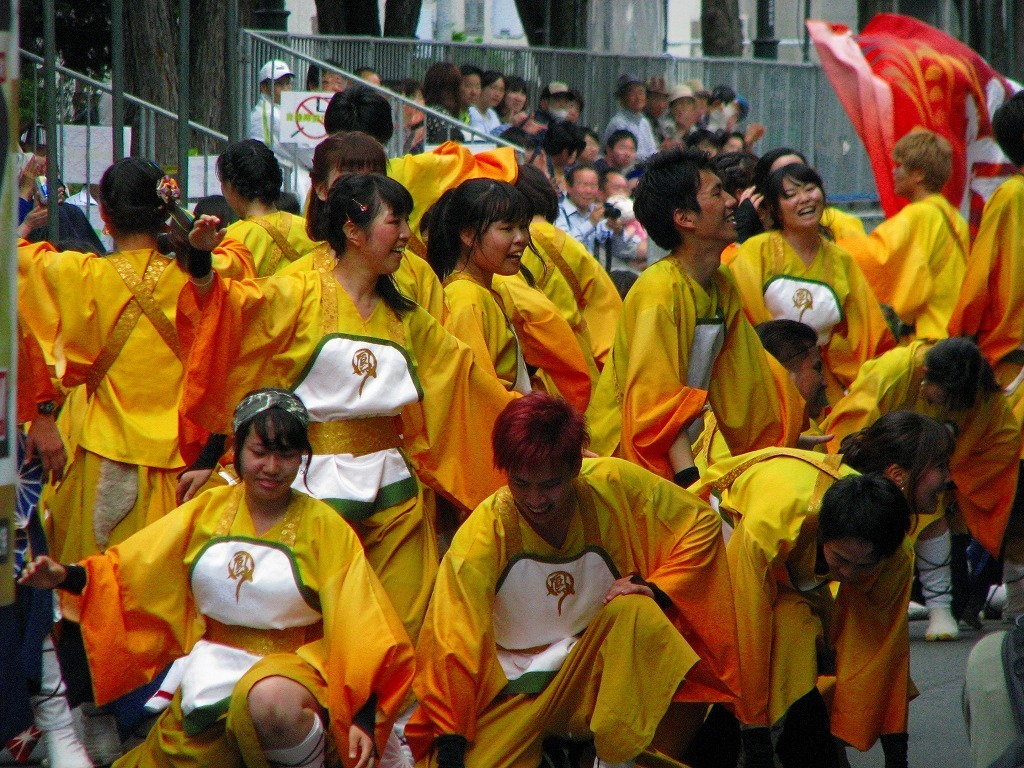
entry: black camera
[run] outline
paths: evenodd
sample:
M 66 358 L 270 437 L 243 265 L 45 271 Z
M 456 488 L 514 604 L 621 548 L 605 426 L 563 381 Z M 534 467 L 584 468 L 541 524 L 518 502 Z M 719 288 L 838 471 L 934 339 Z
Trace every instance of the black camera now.
M 617 219 L 622 216 L 622 212 L 613 204 L 606 202 L 604 204 L 604 218 Z

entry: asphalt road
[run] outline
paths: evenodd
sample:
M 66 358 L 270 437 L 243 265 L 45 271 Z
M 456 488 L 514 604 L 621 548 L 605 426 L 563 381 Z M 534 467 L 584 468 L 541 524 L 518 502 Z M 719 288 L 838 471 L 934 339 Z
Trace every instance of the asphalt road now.
M 1006 629 L 1000 621 L 987 621 L 982 632 L 964 631 L 959 641 L 928 643 L 923 638 L 927 621 L 911 621 L 911 675 L 921 694 L 910 705 L 910 734 L 909 761 L 911 768 L 970 768 L 970 755 L 967 735 L 962 714 L 961 697 L 968 654 L 975 643 L 984 633 Z M 882 768 L 884 762 L 880 745 L 865 753 L 847 750 L 852 768 Z

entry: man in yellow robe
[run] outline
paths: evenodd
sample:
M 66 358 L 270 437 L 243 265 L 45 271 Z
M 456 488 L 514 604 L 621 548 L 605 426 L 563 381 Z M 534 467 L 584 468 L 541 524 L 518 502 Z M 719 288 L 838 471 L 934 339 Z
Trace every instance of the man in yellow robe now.
M 894 440 L 874 435 L 856 465 L 873 473 L 861 476 L 839 457 L 798 450 L 765 449 L 710 466 L 696 493 L 703 498 L 717 497 L 720 512 L 735 524 L 727 548 L 736 606 L 743 606 L 743 619 L 737 623 L 742 662 L 739 716 L 745 766 L 773 766 L 773 740 L 793 704 L 816 695 L 820 675 L 835 677 L 826 687 L 831 733 L 842 742 L 865 752 L 881 735 L 888 768 L 907 765 L 907 708 L 909 688 L 909 643 L 906 608 L 912 581 L 912 554 L 905 538 L 912 518 L 911 495 L 919 512 L 935 506 L 939 488 L 949 476 L 944 470 L 950 439 L 936 422 L 911 414 L 894 419 L 896 433 L 904 422 L 914 422 L 916 452 L 929 468 L 921 478 L 910 474 L 919 456 L 900 456 Z M 802 765 L 829 765 L 830 740 L 808 741 Z M 841 582 L 834 596 L 828 585 L 831 581 Z
M 947 329 L 966 269 L 970 239 L 967 223 L 941 193 L 951 171 L 952 149 L 944 137 L 922 128 L 908 134 L 896 143 L 893 151 L 895 193 L 911 202 L 897 214 L 880 224 L 868 236 L 841 239 L 838 244 L 854 257 L 879 301 L 891 307 L 902 322 L 910 339 L 942 339 L 948 335 Z
M 611 351 L 587 412 L 593 435 L 593 448 L 598 454 L 622 457 L 685 486 L 696 479 L 691 444 L 700 434 L 705 403 L 709 403 L 729 446 L 736 454 L 773 445 L 794 445 L 802 427 L 803 413 L 787 410 L 787 398 L 777 391 L 767 355 L 743 313 L 740 296 L 728 270 L 719 263 L 723 247 L 735 238 L 735 199 L 725 193 L 710 161 L 698 152 L 670 151 L 653 158 L 636 191 L 636 215 L 658 245 L 671 254 L 643 272 L 626 298 Z
M 506 472 L 510 484 L 482 503 L 459 529 L 443 561 L 417 651 L 418 674 L 414 686 L 420 705 L 405 734 L 425 767 L 537 768 L 544 738 L 550 735 L 577 741 L 593 739 L 598 757 L 608 763 L 631 760 L 650 745 L 677 755 L 701 720 L 708 701 L 734 704 L 739 665 L 734 641 L 736 625 L 719 521 L 712 510 L 685 491 L 629 463 L 613 459 L 581 459 L 587 433 L 581 416 L 563 401 L 536 392 L 508 405 L 496 424 L 493 439 L 497 464 Z

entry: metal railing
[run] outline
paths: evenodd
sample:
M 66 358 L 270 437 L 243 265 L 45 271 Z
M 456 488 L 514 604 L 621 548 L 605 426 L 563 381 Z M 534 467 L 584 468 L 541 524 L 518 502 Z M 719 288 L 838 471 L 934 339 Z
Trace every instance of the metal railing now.
M 516 146 L 502 138 L 477 130 L 445 113 L 427 107 L 391 89 L 362 81 L 352 71 L 355 67 L 339 67 L 315 55 L 315 51 L 307 51 L 272 38 L 273 33 L 243 29 L 240 42 L 240 54 L 243 74 L 241 93 L 242 104 L 233 108 L 236 113 L 248 114 L 249 109 L 260 99 L 258 71 L 268 60 L 283 60 L 296 74 L 296 90 L 302 90 L 310 67 L 317 67 L 322 73 L 334 73 L 368 87 L 388 100 L 395 120 L 395 130 L 385 149 L 390 157 L 402 155 L 408 151 L 403 106 L 407 105 L 459 131 L 472 140 L 500 146 Z M 296 155 L 292 163 L 298 173 L 303 173 L 301 160 Z
M 57 65 L 56 124 L 57 163 L 61 180 L 67 184 L 90 186 L 98 183 L 102 173 L 113 157 L 113 128 L 106 113 L 106 97 L 113 97 L 112 85 Z M 132 127 L 131 144 L 125 143 L 125 149 L 131 148 L 130 154 L 156 161 L 172 173 L 176 173 L 182 160 L 173 146 L 167 146 L 166 137 L 175 135 L 178 123 L 177 113 L 126 93 L 122 96 L 127 108 L 126 125 Z M 228 136 L 194 121 L 189 121 L 188 161 L 190 165 L 189 197 L 195 199 L 220 190 L 215 173 L 216 158 L 228 144 Z M 44 126 L 45 102 L 44 59 L 22 49 L 21 89 L 30 102 L 26 105 L 34 124 Z
M 259 67 L 269 58 L 284 58 L 296 72 L 298 82 L 303 82 L 310 62 L 334 71 L 322 62 L 335 61 L 347 72 L 366 65 L 377 71 L 385 82 L 408 78 L 421 79 L 429 66 L 438 61 L 469 64 L 523 77 L 529 84 L 534 105 L 545 83 L 560 80 L 580 91 L 585 103 L 580 123 L 601 131 L 617 108 L 613 95 L 616 78 L 625 72 L 645 80 L 654 75 L 665 77 L 670 84 L 697 78 L 710 88 L 721 83 L 730 86 L 750 103 L 750 120 L 766 124 L 767 134 L 757 147 L 791 146 L 804 152 L 822 175 L 830 198 L 836 201 L 875 201 L 878 196 L 866 151 L 819 65 L 742 59 L 679 58 L 670 56 L 629 56 L 572 50 L 419 41 L 384 38 L 296 35 L 276 32 L 246 32 L 242 64 L 248 105 L 255 103 L 255 81 Z

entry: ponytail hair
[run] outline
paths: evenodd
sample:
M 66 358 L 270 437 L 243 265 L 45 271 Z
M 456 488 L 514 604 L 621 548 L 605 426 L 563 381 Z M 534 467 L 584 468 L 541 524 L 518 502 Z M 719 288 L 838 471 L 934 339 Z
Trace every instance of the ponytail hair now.
M 380 174 L 353 173 L 342 176 L 333 185 L 318 220 L 322 225 L 325 238 L 340 260 L 349 244 L 343 226 L 350 221 L 365 232 L 369 226 L 386 206 L 396 217 L 407 218 L 412 211 L 413 201 L 408 191 L 397 181 Z M 375 289 L 387 306 L 400 315 L 414 309 L 417 304 L 400 292 L 391 275 L 378 275 Z
M 164 171 L 153 162 L 134 158 L 123 158 L 107 168 L 100 180 L 99 200 L 107 222 L 116 234 L 144 234 L 159 235 L 164 229 L 165 224 L 170 215 L 172 203 L 165 202 L 158 194 L 158 188 L 164 176 Z

